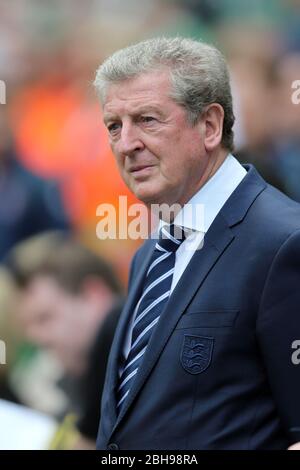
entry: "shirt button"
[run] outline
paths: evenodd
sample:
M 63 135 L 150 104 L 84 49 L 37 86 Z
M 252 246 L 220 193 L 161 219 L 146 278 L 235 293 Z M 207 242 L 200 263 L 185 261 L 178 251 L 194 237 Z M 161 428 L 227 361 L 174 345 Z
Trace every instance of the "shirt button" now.
M 108 443 L 107 449 L 110 450 L 119 450 L 119 446 L 115 443 L 110 443 L 109 445 Z

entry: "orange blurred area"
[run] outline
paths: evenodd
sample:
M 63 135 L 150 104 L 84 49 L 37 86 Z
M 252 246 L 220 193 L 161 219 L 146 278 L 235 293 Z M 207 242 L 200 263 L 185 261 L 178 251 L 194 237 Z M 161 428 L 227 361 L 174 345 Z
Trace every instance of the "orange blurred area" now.
M 119 268 L 122 279 L 126 282 L 130 260 L 139 243 L 129 240 L 105 240 L 99 241 L 96 237 L 96 227 L 97 223 L 96 210 L 99 204 L 112 204 L 115 208 L 118 222 L 119 195 L 127 196 L 128 206 L 137 202 L 120 177 L 116 164 L 108 143 L 107 132 L 102 122 L 100 107 L 95 97 L 90 97 L 85 89 L 73 85 L 60 85 L 37 82 L 16 94 L 11 105 L 11 124 L 18 155 L 23 164 L 34 173 L 46 178 L 54 178 L 58 180 L 61 188 L 64 204 L 72 225 L 86 243 L 96 251 L 103 253 Z
M 45 177 L 57 177 L 61 182 L 68 212 L 75 224 L 79 227 L 95 218 L 96 207 L 101 203 L 117 204 L 119 195 L 127 195 L 129 204 L 137 201 L 124 184 L 118 172 L 113 156 L 109 147 L 106 130 L 102 122 L 100 108 L 96 101 L 88 100 L 83 91 L 72 86 L 59 88 L 37 84 L 17 95 L 12 106 L 12 123 L 18 152 L 24 164 L 34 172 Z

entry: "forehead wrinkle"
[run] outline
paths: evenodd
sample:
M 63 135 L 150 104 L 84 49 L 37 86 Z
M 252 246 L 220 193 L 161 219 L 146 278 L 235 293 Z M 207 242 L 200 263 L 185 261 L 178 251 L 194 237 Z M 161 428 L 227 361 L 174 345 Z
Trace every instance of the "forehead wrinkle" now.
M 153 103 L 148 105 L 143 103 L 140 107 L 134 108 L 131 110 L 126 110 L 125 114 L 131 117 L 136 117 L 136 116 L 150 112 L 153 112 L 161 116 L 163 113 L 161 109 L 160 110 L 159 102 L 155 103 Z M 105 114 L 103 121 L 106 122 L 112 120 L 118 119 L 118 113 L 107 111 Z
M 103 111 L 110 116 L 115 117 L 115 114 L 129 114 L 140 113 L 144 111 L 153 110 L 157 112 L 162 111 L 161 100 L 173 101 L 170 92 L 170 83 L 168 77 L 163 77 L 159 76 L 159 80 L 156 79 L 157 85 L 155 85 L 150 81 L 140 83 L 140 77 L 131 81 L 119 84 L 112 84 L 108 91 L 106 98 L 106 102 L 103 105 Z M 157 78 L 157 74 L 149 74 L 148 79 L 153 75 L 153 79 Z M 120 113 L 116 113 L 119 109 Z

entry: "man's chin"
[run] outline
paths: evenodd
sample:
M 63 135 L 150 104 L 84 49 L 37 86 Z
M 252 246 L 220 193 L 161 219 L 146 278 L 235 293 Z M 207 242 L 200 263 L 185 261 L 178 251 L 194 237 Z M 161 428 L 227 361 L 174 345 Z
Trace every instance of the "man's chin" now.
M 157 204 L 160 199 L 160 195 L 159 191 L 155 191 L 153 186 L 154 186 L 153 182 L 145 182 L 132 185 L 130 189 L 140 201 L 147 205 L 147 206 L 153 204 Z

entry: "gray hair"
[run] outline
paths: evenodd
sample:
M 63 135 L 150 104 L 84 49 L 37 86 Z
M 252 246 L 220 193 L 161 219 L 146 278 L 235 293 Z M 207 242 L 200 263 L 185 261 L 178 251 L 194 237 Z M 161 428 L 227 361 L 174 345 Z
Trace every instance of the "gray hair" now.
M 161 37 L 143 41 L 120 50 L 105 60 L 103 64 L 97 70 L 94 85 L 103 104 L 105 100 L 106 89 L 110 84 L 129 79 L 154 70 L 169 68 L 172 87 L 171 98 L 180 105 L 186 109 L 189 122 L 193 125 L 198 121 L 206 106 L 213 103 L 218 103 L 224 108 L 224 117 L 222 143 L 224 147 L 230 151 L 233 151 L 233 131 L 234 117 L 232 105 L 232 99 L 228 69 L 224 58 L 220 51 L 213 46 L 199 41 L 180 37 L 172 38 Z

